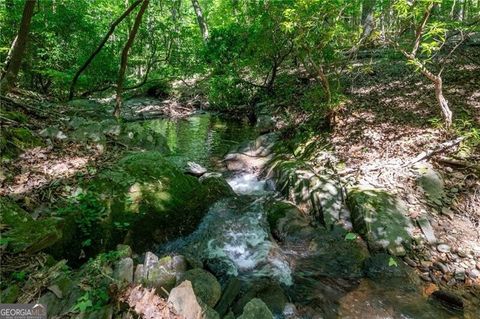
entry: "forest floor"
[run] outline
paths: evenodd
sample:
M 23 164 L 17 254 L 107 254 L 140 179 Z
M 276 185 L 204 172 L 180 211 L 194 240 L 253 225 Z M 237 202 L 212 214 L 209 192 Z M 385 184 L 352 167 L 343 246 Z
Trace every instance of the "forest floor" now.
M 432 227 L 419 227 L 416 231 L 432 232 L 436 239 L 418 244 L 414 255 L 405 260 L 412 266 L 417 268 L 423 280 L 439 285 L 453 286 L 464 283 L 468 286 L 480 286 L 480 146 L 470 146 L 466 143 L 442 150 L 413 165 L 403 165 L 411 162 L 420 154 L 434 149 L 446 141 L 454 140 L 467 128 L 480 128 L 480 64 L 465 62 L 464 67 L 444 73 L 444 89 L 455 118 L 454 129 L 448 132 L 441 128 L 441 119 L 439 107 L 435 98 L 433 85 L 416 73 L 401 73 L 401 69 L 408 71 L 400 63 L 385 63 L 359 60 L 358 68 L 363 69 L 367 63 L 370 71 L 353 79 L 347 93 L 348 101 L 344 106 L 331 137 L 331 142 L 335 153 L 345 165 L 345 172 L 350 172 L 358 182 L 388 189 L 406 201 L 411 218 L 418 221 L 426 219 Z M 422 171 L 432 177 L 430 185 L 434 194 L 425 191 L 419 184 L 419 175 Z
M 50 102 L 40 95 L 25 90 L 17 90 L 9 95 L 10 100 L 18 103 L 16 111 L 28 118 L 28 122 L 18 122 L 14 121 L 2 123 L 3 127 L 26 128 L 34 132 L 35 143 L 24 143 L 29 145 L 15 145 L 23 143 L 10 142 L 18 154 L 15 160 L 3 159 L 0 174 L 0 195 L 9 196 L 21 202 L 23 207 L 29 211 L 38 211 L 40 214 L 42 209 L 54 204 L 60 199 L 70 196 L 80 180 L 85 180 L 94 177 L 101 168 L 106 167 L 114 163 L 130 146 L 123 143 L 116 136 L 105 134 L 106 140 L 99 143 L 95 143 L 95 137 L 91 140 L 74 140 L 70 138 L 74 131 L 72 122 L 82 119 L 99 122 L 106 119 L 111 119 L 112 99 L 101 99 L 99 103 L 86 100 L 75 100 L 71 103 L 58 103 Z M 127 122 L 133 122 L 145 119 L 163 117 L 176 119 L 186 117 L 192 114 L 195 108 L 191 103 L 184 104 L 175 99 L 163 99 L 148 97 L 136 97 L 125 101 L 122 116 Z M 93 131 L 99 127 L 92 127 Z

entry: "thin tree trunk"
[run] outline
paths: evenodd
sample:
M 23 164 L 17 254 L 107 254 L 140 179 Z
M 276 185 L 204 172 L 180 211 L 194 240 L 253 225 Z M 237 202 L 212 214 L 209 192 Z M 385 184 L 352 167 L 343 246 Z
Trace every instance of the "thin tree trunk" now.
M 120 67 L 119 73 L 116 90 L 116 102 L 113 114 L 116 118 L 120 118 L 120 113 L 122 102 L 122 98 L 123 84 L 127 65 L 128 59 L 128 54 L 131 47 L 132 46 L 138 30 L 143 16 L 146 10 L 150 0 L 143 0 L 142 6 L 140 7 L 139 11 L 136 16 L 134 24 L 129 34 L 129 37 L 122 51 Z
M 443 95 L 443 82 L 441 76 L 437 76 L 435 81 L 434 82 L 435 90 L 435 94 L 438 102 L 441 108 L 442 112 L 447 128 L 451 126 L 452 124 L 452 113 L 448 105 L 448 101 L 446 99 Z
M 103 47 L 113 33 L 117 25 L 122 21 L 132 12 L 134 8 L 140 4 L 144 0 L 137 0 L 118 18 L 114 21 L 110 27 L 109 31 L 107 33 L 103 38 L 95 50 L 80 68 L 76 73 L 73 78 L 69 91 L 69 100 L 73 99 L 74 93 L 74 89 L 79 77 L 86 69 L 93 60 L 97 54 L 101 51 Z
M 448 129 L 452 125 L 452 113 L 448 105 L 448 101 L 443 94 L 443 83 L 441 75 L 441 71 L 436 75 L 429 71 L 423 63 L 416 59 L 416 55 L 421 43 L 421 40 L 423 32 L 435 3 L 432 0 L 427 7 L 423 17 L 421 21 L 416 30 L 416 36 L 411 53 L 407 53 L 406 51 L 402 51 L 409 61 L 416 66 L 424 76 L 434 83 L 435 91 L 435 95 L 441 109 L 445 124 Z
M 203 12 L 198 1 L 199 0 L 192 0 L 192 3 L 195 13 L 199 27 L 202 34 L 203 40 L 206 41 L 208 40 L 209 36 L 208 26 L 204 18 L 203 13 Z
M 329 83 L 328 79 L 325 74 L 322 66 L 316 63 L 315 62 L 309 54 L 307 54 L 307 59 L 310 64 L 314 69 L 316 73 L 317 77 L 320 81 L 322 86 L 323 87 L 327 98 L 327 102 L 330 103 L 331 101 L 331 92 Z
M 0 82 L 0 93 L 4 95 L 9 91 L 12 86 L 14 86 L 22 60 L 26 46 L 29 30 L 36 2 L 36 0 L 26 0 L 22 16 L 22 18 L 18 34 L 15 39 L 9 63 L 5 71 L 5 75 Z
M 18 34 L 14 39 L 10 48 L 7 54 L 7 56 L 4 63 L 4 67 L 2 71 L 2 73 L 0 77 L 0 80 L 4 78 L 5 75 L 11 60 L 13 50 L 16 45 L 17 40 L 18 38 Z
M 369 38 L 373 31 L 375 27 L 375 20 L 374 16 L 376 0 L 365 0 L 363 4 L 362 13 L 362 20 L 361 22 L 363 27 L 361 39 L 360 41 L 362 42 Z

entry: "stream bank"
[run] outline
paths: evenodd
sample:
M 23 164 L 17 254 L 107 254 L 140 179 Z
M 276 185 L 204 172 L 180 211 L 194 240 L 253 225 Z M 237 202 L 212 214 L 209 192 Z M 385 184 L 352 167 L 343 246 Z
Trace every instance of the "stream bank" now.
M 50 266 L 34 287 L 25 287 L 26 294 L 17 293 L 17 299 L 25 300 L 43 292 L 43 299 L 57 315 L 85 317 L 85 309 L 90 318 L 128 315 L 113 304 L 126 283 L 134 282 L 156 287 L 159 294 L 189 280 L 203 310 L 213 318 L 220 316 L 240 316 L 246 311 L 292 318 L 336 317 L 447 318 L 458 316 L 475 318 L 475 305 L 460 298 L 461 308 L 449 312 L 435 303 L 430 286 L 424 286 L 400 257 L 411 250 L 411 227 L 401 201 L 392 194 L 380 189 L 350 188 L 325 165 L 322 171 L 284 151 L 275 133 L 254 138 L 258 133 L 240 125 L 223 121 L 203 113 L 181 121 L 153 120 L 122 125 L 116 131 L 103 122 L 105 138 L 79 132 L 98 131 L 91 121 L 64 131 L 59 128 L 48 135 L 51 140 L 66 135 L 66 140 L 79 135 L 97 142 L 108 141 L 111 133 L 120 131 L 115 141 L 126 145 L 113 164 L 86 178 L 80 189 L 69 189 L 75 198 L 61 208 L 77 229 L 30 240 L 32 244 L 67 240 L 67 234 L 75 235 L 59 252 L 58 260 L 70 251 L 69 262 L 80 260 L 81 268 L 70 274 L 64 262 L 56 262 L 42 252 L 50 247 L 5 247 L 20 252 L 39 253 L 41 264 Z M 214 173 L 198 178 L 186 175 L 183 170 L 188 161 L 195 161 Z M 63 216 L 48 216 L 45 212 L 33 219 L 36 227 L 51 220 L 65 224 Z M 77 239 L 87 228 L 96 235 L 90 243 Z M 6 236 L 18 234 L 23 227 L 15 227 Z M 459 298 L 437 293 L 441 300 Z M 13 300 L 15 287 L 5 289 Z M 82 218 L 74 217 L 76 211 L 86 213 Z M 39 275 L 32 270 L 23 276 Z

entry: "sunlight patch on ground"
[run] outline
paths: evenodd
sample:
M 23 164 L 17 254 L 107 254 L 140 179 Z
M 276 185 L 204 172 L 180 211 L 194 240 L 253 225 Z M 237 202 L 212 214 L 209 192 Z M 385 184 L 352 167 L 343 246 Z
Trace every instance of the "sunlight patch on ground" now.
M 68 149 L 68 153 L 61 153 L 56 151 L 51 147 L 39 147 L 27 150 L 22 154 L 19 157 L 13 164 L 17 172 L 10 183 L 4 183 L 0 189 L 0 194 L 5 195 L 25 195 L 47 186 L 56 181 L 73 177 L 78 173 L 87 173 L 87 167 L 89 163 L 97 158 L 101 153 L 98 149 L 90 148 L 87 151 L 76 146 L 73 146 Z

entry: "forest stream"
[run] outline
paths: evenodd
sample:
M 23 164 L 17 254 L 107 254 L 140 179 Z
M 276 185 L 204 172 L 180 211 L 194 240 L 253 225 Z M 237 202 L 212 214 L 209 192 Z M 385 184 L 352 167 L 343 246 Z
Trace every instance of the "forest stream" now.
M 480 0 L 361 0 L 272 0 L 250 1 L 228 0 L 155 1 L 149 0 L 6 0 L 0 4 L 0 319 L 22 311 L 36 312 L 38 318 L 81 319 L 480 319 Z
M 275 191 L 274 182 L 266 179 L 258 168 L 245 166 L 240 170 L 227 170 L 221 158 L 228 149 L 246 152 L 253 147 L 263 147 L 251 142 L 256 135 L 250 126 L 227 122 L 209 114 L 200 114 L 181 121 L 161 120 L 146 121 L 147 125 L 164 126 L 167 139 L 175 153 L 170 159 L 178 165 L 185 165 L 186 161 L 194 161 L 212 170 L 223 170 L 222 174 L 236 195 L 221 199 L 211 206 L 196 231 L 189 235 L 169 242 L 157 248 L 156 255 L 181 254 L 195 260 L 215 275 L 223 287 L 233 287 L 232 282 L 238 282 L 237 293 L 242 296 L 233 307 L 234 311 L 239 312 L 250 297 L 259 296 L 279 318 L 354 318 L 360 316 L 371 318 L 455 318 L 457 314 L 422 295 L 423 286 L 415 273 L 401 261 L 395 262 L 386 254 L 370 255 L 363 245 L 350 245 L 345 238 L 346 231 L 340 227 L 329 230 L 320 225 L 311 226 L 301 215 L 293 217 L 302 227 L 286 227 L 281 239 L 274 235 L 266 211 L 283 202 L 282 195 Z

